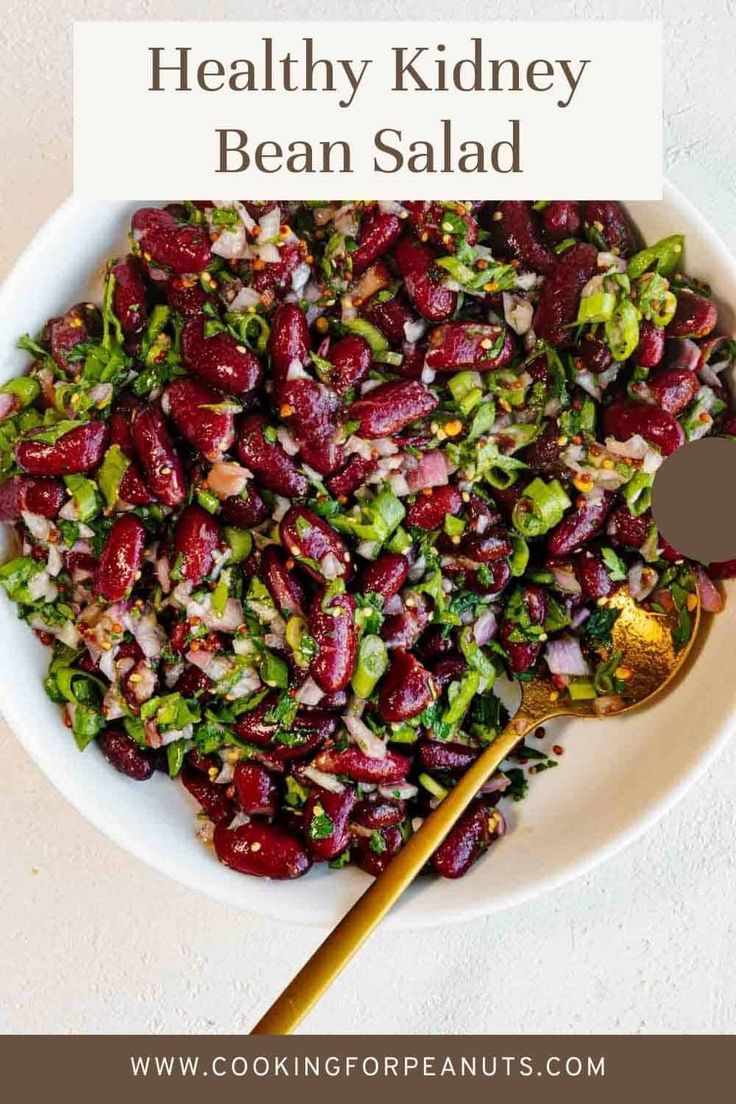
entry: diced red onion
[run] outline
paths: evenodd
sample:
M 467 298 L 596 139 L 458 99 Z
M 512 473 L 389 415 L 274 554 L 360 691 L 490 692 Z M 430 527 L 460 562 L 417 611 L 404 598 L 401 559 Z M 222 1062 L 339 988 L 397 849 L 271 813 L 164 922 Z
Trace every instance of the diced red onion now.
M 481 794 L 502 793 L 506 791 L 511 784 L 511 780 L 505 775 L 501 773 L 497 773 L 481 786 L 479 792 Z
M 357 716 L 346 713 L 342 719 L 353 741 L 363 752 L 368 757 L 374 759 L 384 759 L 388 753 L 385 743 Z
M 307 706 L 313 706 L 318 704 L 324 696 L 323 692 L 312 678 L 308 677 L 302 684 L 297 691 L 295 697 L 296 701 Z
M 483 646 L 489 642 L 495 635 L 498 627 L 495 613 L 491 608 L 479 616 L 473 627 L 473 634 L 475 641 L 479 646 Z
M 636 561 L 628 571 L 627 580 L 627 587 L 632 598 L 636 601 L 642 601 L 650 595 L 656 586 L 658 581 L 657 571 L 640 561 Z
M 579 641 L 573 636 L 566 634 L 546 644 L 545 658 L 551 674 L 574 676 L 586 676 L 590 674 L 590 668 L 583 655 Z
M 562 566 L 552 566 L 551 571 L 557 584 L 563 592 L 568 594 L 579 595 L 582 591 L 581 585 L 577 579 L 574 571 L 568 570 Z
M 14 412 L 16 404 L 16 398 L 17 397 L 8 392 L 0 393 L 0 421 L 4 420 Z
M 418 787 L 407 781 L 400 781 L 393 784 L 379 785 L 377 789 L 379 794 L 384 798 L 402 800 L 409 800 L 416 796 L 418 792 Z
M 707 612 L 719 612 L 723 609 L 724 603 L 723 597 L 713 581 L 702 566 L 696 565 L 694 569 L 697 580 L 702 608 Z
M 315 784 L 324 789 L 334 793 L 340 793 L 344 792 L 345 788 L 344 784 L 335 776 L 322 771 L 312 766 L 308 766 L 303 770 L 302 774 Z
M 439 449 L 424 453 L 416 468 L 407 474 L 407 481 L 410 492 L 415 492 L 428 487 L 442 486 L 448 484 L 448 466 L 444 455 Z

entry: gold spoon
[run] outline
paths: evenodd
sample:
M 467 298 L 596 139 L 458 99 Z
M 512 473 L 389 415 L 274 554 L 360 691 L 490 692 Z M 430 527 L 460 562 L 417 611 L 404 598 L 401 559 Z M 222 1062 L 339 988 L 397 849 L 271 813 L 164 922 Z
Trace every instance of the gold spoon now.
M 550 679 L 538 677 L 523 684 L 520 707 L 508 725 L 475 761 L 387 867 L 331 932 L 255 1027 L 251 1034 L 289 1034 L 294 1030 L 419 873 L 482 786 L 527 733 L 549 719 L 560 716 L 597 717 L 591 701 L 562 700 Z M 674 649 L 671 632 L 677 620 L 677 613 L 661 614 L 644 610 L 623 589 L 607 602 L 620 612 L 612 630 L 613 650 L 622 652 L 621 666 L 627 669 L 626 700 L 610 712 L 620 713 L 642 705 L 671 682 L 688 656 L 700 624 L 700 603 L 696 594 L 689 641 L 679 652 Z

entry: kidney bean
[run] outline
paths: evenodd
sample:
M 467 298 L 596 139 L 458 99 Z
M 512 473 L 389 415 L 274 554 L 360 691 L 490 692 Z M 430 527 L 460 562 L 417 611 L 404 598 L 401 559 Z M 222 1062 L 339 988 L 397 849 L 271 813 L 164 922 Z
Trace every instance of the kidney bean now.
M 412 592 L 407 596 L 403 611 L 386 617 L 381 628 L 381 636 L 389 649 L 396 648 L 411 648 L 415 643 L 429 623 L 429 613 L 426 602 L 422 595 Z
M 260 764 L 253 761 L 241 761 L 236 764 L 233 779 L 237 801 L 242 811 L 249 815 L 275 816 L 279 807 L 279 789 L 272 775 Z
M 213 681 L 200 669 L 188 663 L 174 685 L 173 689 L 184 697 L 191 698 L 193 697 L 205 702 L 211 698 L 214 685 Z
M 589 599 L 595 599 L 607 597 L 614 591 L 615 587 L 611 579 L 600 552 L 586 549 L 578 558 L 576 566 L 576 574 L 581 585 L 584 596 Z
M 639 342 L 633 356 L 634 362 L 639 366 L 649 368 L 657 366 L 663 358 L 665 347 L 665 330 L 644 318 L 640 323 L 639 334 Z
M 583 204 L 583 212 L 586 223 L 599 231 L 605 243 L 608 250 L 624 258 L 629 257 L 635 248 L 634 236 L 627 218 L 621 207 L 618 203 L 610 201 L 588 201 Z
M 214 844 L 217 855 L 221 862 L 238 872 L 259 877 L 266 877 L 280 880 L 296 878 L 306 873 L 311 865 L 311 860 L 304 847 L 296 835 L 281 826 L 261 821 L 254 821 L 231 830 L 222 825 L 217 825 L 214 834 Z
M 418 765 L 425 771 L 432 772 L 438 771 L 456 777 L 461 776 L 477 757 L 479 751 L 464 744 L 450 741 L 444 741 L 422 738 L 416 745 Z
M 535 271 L 547 275 L 553 272 L 558 262 L 558 256 L 542 242 L 530 203 L 523 201 L 502 201 L 498 205 L 492 217 L 494 235 L 502 244 L 504 254 L 510 254 Z
M 411 766 L 410 758 L 389 750 L 384 758 L 378 759 L 369 757 L 357 747 L 349 746 L 340 752 L 333 747 L 324 748 L 314 759 L 314 766 L 325 773 L 343 775 L 355 782 L 374 783 L 378 785 L 390 784 L 405 779 Z
M 362 437 L 374 438 L 390 437 L 405 427 L 430 414 L 438 405 L 438 398 L 418 380 L 402 380 L 381 384 L 353 403 L 348 410 L 348 418 L 360 422 L 359 433 Z
M 173 214 L 165 208 L 155 207 L 144 207 L 136 209 L 131 218 L 131 228 L 136 239 L 140 241 L 140 236 L 150 230 L 162 227 L 173 227 L 177 224 Z
M 149 779 L 154 773 L 153 755 L 150 749 L 139 747 L 127 734 L 121 725 L 110 725 L 96 739 L 105 758 L 119 772 L 136 781 L 144 781 Z
M 322 562 L 328 556 L 333 557 L 338 563 L 331 565 L 337 575 L 348 579 L 352 573 L 352 566 L 349 552 L 341 537 L 328 523 L 304 506 L 292 506 L 282 518 L 279 531 L 282 542 L 292 556 L 299 560 L 307 573 L 318 582 L 323 582 L 325 577 Z
M 341 469 L 326 480 L 326 484 L 330 493 L 340 500 L 344 501 L 364 484 L 367 478 L 378 466 L 378 458 L 365 459 L 356 453 L 351 455 L 347 463 Z
M 579 203 L 570 201 L 551 201 L 541 212 L 541 219 L 545 234 L 552 242 L 557 243 L 569 238 L 579 236 L 582 226 L 582 221 Z
M 548 553 L 555 557 L 563 557 L 580 548 L 602 529 L 612 505 L 611 494 L 605 494 L 599 498 L 582 497 L 549 534 L 547 540 Z
M 419 493 L 416 499 L 408 508 L 405 520 L 405 524 L 410 527 L 418 527 L 429 531 L 440 528 L 444 522 L 445 514 L 456 515 L 462 510 L 463 502 L 460 492 L 456 486 L 450 484 L 443 486 L 428 488 Z
M 358 236 L 358 247 L 351 255 L 353 276 L 358 277 L 375 261 L 389 251 L 401 235 L 402 231 L 402 222 L 396 215 L 378 210 L 363 218 Z
M 393 826 L 380 831 L 380 836 L 383 846 L 383 850 L 378 851 L 371 845 L 372 839 L 359 836 L 355 841 L 355 857 L 357 865 L 365 872 L 373 877 L 377 877 L 386 869 L 394 855 L 400 851 L 405 841 L 399 826 Z
M 193 796 L 207 816 L 216 825 L 224 825 L 232 820 L 236 812 L 234 803 L 228 795 L 226 786 L 211 781 L 209 777 L 192 767 L 185 764 L 180 776 L 182 783 L 187 791 Z
M 277 397 L 286 380 L 292 361 L 302 365 L 308 363 L 311 344 L 306 316 L 298 305 L 290 303 L 281 303 L 276 309 L 271 326 L 269 338 L 269 351 L 271 363 L 271 372 Z
M 146 540 L 146 531 L 141 521 L 133 515 L 128 514 L 118 517 L 111 529 L 96 568 L 93 585 L 93 593 L 111 602 L 118 602 L 127 596 L 136 581 L 142 566 Z
M 500 627 L 499 633 L 500 641 L 508 656 L 508 665 L 511 672 L 515 674 L 522 674 L 530 670 L 535 664 L 541 651 L 541 644 L 524 641 L 512 641 L 508 638 L 519 628 L 513 623 L 505 620 Z
M 394 253 L 394 260 L 404 281 L 406 291 L 411 301 L 423 317 L 432 322 L 443 322 L 454 314 L 457 304 L 457 294 L 444 287 L 434 265 L 435 259 L 433 250 L 428 246 L 411 237 L 404 237 L 397 244 Z
M 112 265 L 110 273 L 114 280 L 112 304 L 114 312 L 124 333 L 135 333 L 143 327 L 147 317 L 147 311 L 145 287 L 137 259 L 131 254 Z
M 736 559 L 718 562 L 713 562 L 708 565 L 708 573 L 713 580 L 724 580 L 736 577 Z
M 173 538 L 173 547 L 174 561 L 182 578 L 196 586 L 203 582 L 212 569 L 215 553 L 220 546 L 222 540 L 220 527 L 211 514 L 198 505 L 189 505 L 181 512 L 175 526 Z
M 234 729 L 240 739 L 264 747 L 273 747 L 274 739 L 279 730 L 279 723 L 269 720 L 267 716 L 277 702 L 277 694 L 270 694 L 249 711 L 241 715 L 235 723 Z M 339 720 L 323 708 L 316 709 L 300 709 L 293 720 L 288 726 L 289 731 L 307 740 L 315 737 L 321 742 L 333 735 Z
M 627 441 L 630 437 L 638 434 L 665 455 L 669 455 L 685 442 L 685 434 L 682 427 L 671 414 L 652 405 L 633 401 L 618 401 L 603 410 L 603 429 L 605 434 L 613 437 L 620 441 Z
M 316 596 L 309 615 L 309 630 L 318 645 L 318 652 L 310 666 L 311 677 L 325 693 L 335 693 L 345 689 L 350 680 L 355 666 L 358 645 L 355 623 L 356 604 L 354 598 L 347 594 L 336 594 L 328 599 L 321 593 Z
M 477 563 L 489 563 L 512 556 L 513 546 L 506 532 L 499 530 L 487 531 L 482 534 L 472 533 L 464 535 L 459 546 L 462 554 Z
M 170 307 L 181 315 L 185 320 L 197 316 L 201 316 L 205 305 L 216 306 L 217 302 L 215 296 L 205 291 L 197 278 L 186 276 L 173 276 L 165 285 L 165 293 Z
M 436 694 L 434 681 L 429 671 L 411 654 L 400 648 L 396 648 L 392 654 L 390 665 L 380 684 L 378 707 L 382 719 L 388 723 L 398 722 L 408 720 L 422 712 L 432 701 Z
M 33 439 L 38 431 L 32 430 L 15 445 L 15 458 L 18 466 L 30 474 L 38 476 L 62 476 L 90 471 L 98 466 L 105 452 L 108 438 L 108 429 L 105 423 L 93 420 L 81 424 L 63 434 L 52 445 Z
M 241 462 L 258 476 L 267 488 L 282 496 L 291 498 L 306 496 L 309 486 L 308 480 L 297 468 L 293 460 L 285 451 L 278 440 L 267 440 L 266 431 L 272 432 L 265 417 L 259 414 L 247 415 L 241 422 L 238 430 L 236 449 Z
M 204 774 L 209 775 L 213 772 L 219 774 L 221 767 L 221 762 L 217 756 L 213 754 L 204 754 L 200 752 L 195 748 L 191 748 L 186 754 L 186 762 L 193 768 Z
M 351 822 L 364 828 L 376 831 L 395 826 L 401 823 L 405 817 L 405 802 L 398 800 L 384 798 L 376 793 L 368 795 L 356 804 L 351 815 Z
M 240 344 L 228 333 L 222 332 L 209 337 L 205 336 L 206 319 L 202 316 L 191 318 L 184 326 L 181 336 L 181 349 L 182 361 L 187 371 L 208 384 L 229 394 L 244 395 L 259 387 L 263 379 L 263 368 L 255 354 L 244 345 Z
M 499 595 L 511 581 L 511 571 L 507 560 L 500 560 L 484 565 L 483 580 L 478 577 L 479 566 L 466 557 L 461 556 L 447 557 L 444 562 L 443 572 L 464 587 L 476 593 L 492 597 Z M 490 582 L 485 581 L 490 577 Z
M 487 848 L 492 838 L 489 828 L 489 812 L 482 799 L 476 798 L 453 826 L 445 839 L 435 852 L 431 861 L 435 872 L 446 878 L 455 879 L 464 875 Z
M 498 370 L 510 360 L 515 350 L 515 344 L 511 331 L 498 325 L 457 322 L 436 327 L 430 333 L 426 360 L 427 366 L 436 371 L 457 371 L 463 368 L 472 368 L 479 371 Z
M 303 243 L 299 241 L 288 241 L 279 246 L 279 260 L 275 262 L 270 262 L 260 267 L 251 266 L 251 278 L 253 288 L 260 293 L 268 295 L 286 288 L 291 284 L 293 273 L 302 262 L 304 250 Z
M 524 462 L 534 471 L 552 475 L 558 475 L 563 472 L 564 466 L 560 458 L 563 446 L 559 444 L 561 431 L 556 420 L 547 421 L 538 437 L 524 450 L 523 455 Z
M 467 520 L 468 531 L 482 535 L 492 528 L 501 525 L 503 520 L 502 516 L 492 503 L 488 502 L 476 494 L 470 494 L 465 509 Z
M 76 362 L 70 360 L 69 355 L 76 346 L 99 336 L 102 327 L 100 312 L 92 304 L 80 303 L 75 305 L 62 315 L 47 322 L 42 330 L 41 339 L 44 344 L 48 345 L 52 356 L 57 365 L 66 373 L 73 376 L 80 372 L 84 363 L 83 359 Z
M 704 337 L 713 331 L 717 323 L 717 307 L 713 301 L 686 289 L 682 289 L 678 293 L 675 315 L 666 328 L 667 337 L 692 338 L 700 338 Z
M 235 427 L 233 406 L 226 395 L 194 379 L 183 377 L 171 382 L 164 395 L 172 420 L 181 434 L 194 448 L 211 461 L 216 461 L 233 446 L 235 435 Z
M 522 586 L 521 591 L 522 598 L 532 625 L 542 625 L 547 618 L 548 606 L 548 597 L 543 588 L 535 584 L 527 583 Z
M 423 635 L 418 645 L 418 650 L 421 657 L 425 662 L 429 663 L 454 651 L 456 645 L 452 631 L 446 636 L 441 626 L 435 626 L 428 629 Z
M 267 518 L 270 512 L 268 507 L 259 493 L 252 485 L 247 485 L 240 495 L 226 498 L 221 504 L 221 512 L 225 521 L 232 525 L 242 528 L 251 528 L 257 526 Z
M 121 480 L 118 490 L 119 500 L 132 506 L 143 506 L 148 505 L 155 501 L 154 497 L 146 486 L 135 464 L 131 464 L 126 470 Z
M 351 789 L 345 789 L 341 794 L 317 788 L 311 790 L 304 808 L 303 822 L 307 849 L 315 861 L 329 861 L 333 859 L 350 844 L 349 819 L 356 802 L 355 792 Z M 329 826 L 329 834 L 324 833 Z
M 165 421 L 159 409 L 153 406 L 148 406 L 135 413 L 132 425 L 132 438 L 145 475 L 146 482 L 158 500 L 167 506 L 176 507 L 186 499 L 187 489 L 182 462 L 172 443 Z
M 366 378 L 372 366 L 372 351 L 366 340 L 358 335 L 348 334 L 331 346 L 326 357 L 334 367 L 329 376 L 328 382 L 330 387 L 340 395 L 344 395 Z
M 295 571 L 294 564 L 278 545 L 268 545 L 262 552 L 260 566 L 260 575 L 270 594 L 278 610 L 304 617 L 305 593 L 301 582 Z
M 313 379 L 300 378 L 285 383 L 281 389 L 279 413 L 280 417 L 291 426 L 300 446 L 302 460 L 322 474 L 331 474 L 344 463 L 344 449 L 335 441 L 340 403 L 336 394 L 323 384 Z
M 608 520 L 607 532 L 613 542 L 630 548 L 637 549 L 641 548 L 648 536 L 651 523 L 651 514 L 647 511 L 637 517 L 633 517 L 625 503 L 621 503 L 612 511 Z
M 23 510 L 50 519 L 56 518 L 67 497 L 63 484 L 53 479 L 35 478 L 20 476 L 14 476 L 0 484 L 0 522 L 14 522 L 19 520 Z
M 165 222 L 162 218 L 157 224 L 148 226 L 140 232 L 139 243 L 143 257 L 150 269 L 163 269 L 176 275 L 181 275 L 200 272 L 207 267 L 212 258 L 210 243 L 206 233 L 198 227 L 185 225 L 177 225 L 175 221 Z
M 409 563 L 405 556 L 399 553 L 386 552 L 380 556 L 364 570 L 361 579 L 361 592 L 366 593 L 378 593 L 386 601 L 397 594 L 406 581 L 409 570 Z
M 608 347 L 605 343 L 590 333 L 585 333 L 581 342 L 574 351 L 576 367 L 580 370 L 586 370 L 597 375 L 606 371 L 613 365 L 613 356 Z
M 695 373 L 684 367 L 662 368 L 642 385 L 632 385 L 632 390 L 640 390 L 654 399 L 661 409 L 675 417 L 684 411 L 693 401 L 700 388 L 700 381 Z
M 392 344 L 401 344 L 405 339 L 405 326 L 417 321 L 417 315 L 413 312 L 399 293 L 388 299 L 382 299 L 375 295 L 361 306 L 360 312 L 363 317 L 382 332 Z
M 578 243 L 567 250 L 561 255 L 555 269 L 544 281 L 534 317 L 534 330 L 537 336 L 555 346 L 562 347 L 572 343 L 574 331 L 572 325 L 576 319 L 582 289 L 597 270 L 597 252 L 594 247 L 586 243 Z

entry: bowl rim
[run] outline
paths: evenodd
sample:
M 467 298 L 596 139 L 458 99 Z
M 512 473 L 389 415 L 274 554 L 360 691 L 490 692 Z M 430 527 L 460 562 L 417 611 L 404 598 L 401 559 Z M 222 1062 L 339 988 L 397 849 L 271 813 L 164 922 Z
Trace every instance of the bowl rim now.
M 287 893 L 274 894 L 268 902 L 244 902 L 233 879 L 205 886 L 184 863 L 162 858 L 158 851 L 147 846 L 144 838 L 109 820 L 103 793 L 79 786 L 76 773 L 50 753 L 44 754 L 26 735 L 23 707 L 13 689 L 11 672 L 5 664 L 0 669 L 0 709 L 16 739 L 50 782 L 79 813 L 107 838 L 142 862 L 173 881 L 210 898 L 256 916 L 298 926 L 327 929 L 326 920 L 303 913 L 296 918 Z M 562 864 L 547 876 L 536 876 L 532 883 L 495 897 L 454 905 L 451 886 L 447 886 L 446 903 L 439 906 L 435 902 L 424 912 L 412 910 L 393 911 L 383 925 L 392 930 L 412 930 L 468 921 L 518 906 L 571 882 L 625 849 L 663 817 L 695 785 L 719 755 L 736 726 L 736 704 L 691 765 L 668 791 L 605 843 L 585 855 Z M 34 235 L 0 286 L 0 312 L 10 309 L 16 290 L 28 279 L 61 224 L 90 203 L 71 196 L 61 203 Z M 682 212 L 708 250 L 716 255 L 736 291 L 736 259 L 707 220 L 676 186 L 664 179 L 662 199 L 676 215 Z

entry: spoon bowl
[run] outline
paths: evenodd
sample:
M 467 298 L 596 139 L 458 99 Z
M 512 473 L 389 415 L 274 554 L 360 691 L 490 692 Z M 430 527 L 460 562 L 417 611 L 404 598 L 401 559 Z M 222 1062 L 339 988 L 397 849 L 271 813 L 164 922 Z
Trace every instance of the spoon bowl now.
M 523 684 L 519 708 L 507 725 L 470 767 L 381 874 L 373 882 L 323 942 L 253 1030 L 252 1034 L 288 1034 L 294 1030 L 422 869 L 481 788 L 529 731 L 557 716 L 599 718 L 641 707 L 670 685 L 689 656 L 700 626 L 700 602 L 697 590 L 692 593 L 688 607 L 690 630 L 685 644 L 675 645 L 682 615 L 675 607 L 661 611 L 640 606 L 624 588 L 604 602 L 618 614 L 611 631 L 612 650 L 620 658 L 616 669 L 623 691 L 605 698 L 574 700 L 563 698 L 552 678 L 538 675 Z

